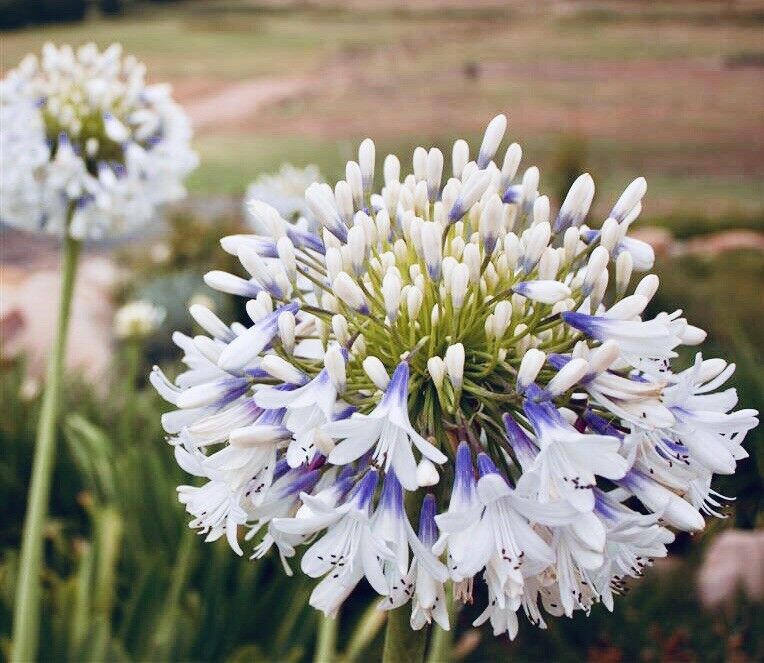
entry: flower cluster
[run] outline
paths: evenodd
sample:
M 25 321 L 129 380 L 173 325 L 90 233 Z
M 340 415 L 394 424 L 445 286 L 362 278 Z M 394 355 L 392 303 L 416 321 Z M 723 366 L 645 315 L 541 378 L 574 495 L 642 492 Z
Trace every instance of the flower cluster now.
M 255 199 L 249 206 L 265 234 L 224 237 L 221 246 L 241 261 L 244 276 L 215 271 L 204 277 L 210 287 L 245 298 L 251 325 L 227 324 L 198 304 L 189 311 L 204 333 L 194 337 L 174 335 L 188 369 L 172 383 L 156 368 L 150 379 L 162 396 L 176 407 L 162 419 L 180 467 L 202 481 L 178 489 L 195 527 L 211 541 L 225 535 L 232 549 L 243 555 L 242 542 L 253 541 L 253 558 L 276 548 L 286 568 L 302 545 L 301 571 L 320 580 L 310 598 L 311 605 L 332 615 L 363 577 L 382 597 L 383 610 L 410 602 L 413 629 L 433 621 L 448 629 L 445 583 L 452 583 L 456 600 L 471 602 L 476 579 L 487 586 L 488 604 L 476 623 L 490 621 L 495 633 L 517 634 L 519 610 L 543 628 L 543 613 L 568 616 L 601 600 L 609 609 L 626 581 L 665 552 L 674 530 L 697 531 L 704 527 L 703 513 L 717 514 L 721 497 L 710 488 L 713 473 L 734 473 L 746 432 L 757 424 L 755 410 L 737 410 L 735 389 L 716 391 L 732 374 L 735 365 L 698 355 L 692 367 L 674 374 L 670 366 L 679 346 L 699 344 L 706 335 L 675 312 L 642 317 L 658 286 L 658 277 L 647 274 L 632 287 L 632 273 L 649 270 L 654 260 L 650 246 L 626 235 L 639 214 L 647 183 L 641 177 L 628 186 L 598 230 L 584 224 L 595 192 L 590 175 L 578 177 L 554 218 L 548 197 L 538 194 L 539 170 L 533 166 L 516 178 L 522 150 L 514 143 L 495 161 L 507 124 L 503 114 L 491 121 L 475 159 L 463 139 L 454 143 L 449 178 L 440 149 L 415 148 L 412 173 L 402 178 L 400 161 L 393 155 L 385 157 L 381 191 L 375 191 L 375 146 L 366 139 L 336 187 L 312 182 L 304 192 L 309 215 L 303 225 L 289 224 L 273 207 Z
M 183 197 L 182 179 L 198 164 L 190 145 L 191 129 L 186 115 L 172 99 L 169 86 L 145 84 L 145 66 L 131 56 L 122 57 L 121 45 L 114 44 L 101 53 L 94 44 L 87 44 L 74 51 L 70 46 L 44 45 L 41 60 L 30 54 L 0 82 L 0 220 L 27 229 L 63 234 L 67 228 L 74 238 L 96 237 L 126 232 L 151 220 L 157 206 Z

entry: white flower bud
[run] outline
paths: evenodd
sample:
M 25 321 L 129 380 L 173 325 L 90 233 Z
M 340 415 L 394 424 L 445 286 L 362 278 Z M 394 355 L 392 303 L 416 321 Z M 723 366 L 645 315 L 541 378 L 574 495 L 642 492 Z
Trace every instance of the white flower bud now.
M 604 248 L 609 252 L 613 252 L 617 244 L 621 238 L 621 230 L 617 221 L 612 218 L 608 218 L 604 222 L 600 232 L 600 246 Z
M 612 340 L 608 340 L 601 345 L 590 352 L 588 360 L 590 373 L 594 375 L 604 372 L 617 360 L 620 355 L 620 349 L 617 343 Z
M 285 383 L 299 385 L 305 383 L 306 379 L 305 375 L 291 364 L 277 355 L 270 354 L 263 357 L 259 366 L 263 370 L 275 378 Z
M 619 198 L 610 214 L 611 217 L 620 222 L 626 218 L 641 201 L 645 194 L 647 189 L 647 184 L 644 177 L 639 177 L 630 183 Z
M 423 302 L 423 292 L 416 287 L 410 287 L 407 292 L 406 297 L 407 310 L 410 321 L 417 318 Z
M 246 245 L 241 245 L 238 251 L 238 256 L 240 261 L 245 268 L 259 284 L 275 297 L 280 298 L 290 295 L 291 289 L 286 279 L 286 290 L 284 287 L 284 268 L 280 263 L 274 262 L 269 264 L 254 251 Z
M 231 329 L 222 321 L 206 306 L 199 304 L 194 304 L 189 307 L 189 312 L 196 322 L 201 327 L 208 333 L 214 337 L 225 341 L 234 338 Z
M 503 245 L 504 253 L 507 259 L 508 267 L 511 271 L 515 270 L 517 266 L 521 250 L 521 244 L 517 234 L 510 232 L 505 235 Z
M 396 180 L 387 183 L 383 190 L 383 199 L 385 207 L 391 218 L 397 217 L 397 212 L 399 205 L 399 201 L 401 189 L 401 184 Z
M 394 182 L 399 182 L 400 178 L 400 162 L 397 156 L 389 154 L 385 157 L 383 169 L 385 185 L 388 186 Z
M 571 292 L 570 288 L 561 282 L 554 280 L 535 280 L 516 283 L 512 288 L 513 292 L 529 299 L 545 304 L 553 304 L 570 296 Z
M 353 343 L 351 347 L 351 352 L 354 356 L 361 357 L 366 356 L 366 343 L 364 335 L 358 335 Z
M 518 371 L 517 380 L 517 391 L 522 394 L 531 383 L 535 381 L 546 360 L 545 352 L 532 348 L 524 354 Z
M 436 356 L 428 358 L 427 368 L 433 382 L 438 390 L 441 388 L 446 372 L 446 367 L 445 363 L 441 357 Z
M 354 213 L 353 193 L 351 188 L 347 181 L 343 180 L 339 180 L 335 185 L 334 194 L 336 205 L 340 215 L 345 224 L 349 225 L 352 221 Z
M 512 143 L 506 151 L 501 170 L 501 180 L 502 194 L 511 183 L 517 172 L 522 156 L 522 149 L 520 145 L 516 143 Z
M 364 293 L 358 285 L 346 272 L 341 271 L 333 281 L 333 291 L 337 298 L 350 308 L 357 310 L 368 315 L 369 310 Z
M 481 259 L 479 249 L 474 243 L 470 243 L 463 247 L 462 260 L 464 265 L 466 265 L 469 271 L 469 281 L 474 284 L 479 282 L 480 278 Z
M 522 266 L 526 273 L 532 271 L 539 259 L 542 253 L 549 243 L 551 236 L 551 225 L 547 222 L 543 222 L 534 226 L 523 234 L 525 246 L 522 259 Z
M 566 263 L 570 263 L 577 254 L 577 251 L 580 239 L 580 230 L 574 226 L 566 230 L 563 237 L 563 244 Z
M 465 351 L 462 343 L 458 343 L 448 347 L 445 354 L 444 359 L 445 367 L 450 381 L 456 390 L 462 386 L 465 358 Z
M 285 350 L 288 354 L 292 354 L 295 346 L 295 329 L 296 323 L 294 314 L 288 311 L 280 313 L 277 322 L 280 339 Z
M 521 187 L 521 204 L 525 210 L 530 210 L 532 205 L 538 194 L 538 187 L 540 175 L 538 167 L 532 166 L 525 171 L 523 175 Z
M 507 125 L 507 118 L 503 113 L 493 118 L 487 127 L 482 141 L 477 160 L 477 166 L 483 170 L 493 158 L 505 133 Z
M 350 339 L 349 330 L 347 320 L 342 314 L 336 314 L 332 317 L 331 322 L 332 330 L 336 339 L 341 345 L 346 346 Z
M 538 276 L 540 280 L 555 280 L 557 276 L 557 272 L 559 268 L 559 255 L 556 249 L 551 247 L 547 247 L 542 254 L 538 264 Z
M 370 193 L 373 186 L 375 166 L 375 143 L 369 138 L 367 138 L 360 143 L 358 154 L 358 161 L 362 178 L 363 189 L 366 194 Z
M 341 350 L 338 345 L 334 344 L 328 348 L 324 357 L 324 365 L 335 389 L 340 394 L 345 391 L 346 383 L 346 367 L 344 358 Z
M 383 299 L 387 315 L 391 322 L 397 318 L 401 300 L 401 281 L 400 276 L 397 271 L 388 270 L 383 278 L 382 287 L 382 291 Z
M 566 229 L 574 228 L 580 226 L 588 213 L 595 193 L 595 187 L 593 179 L 589 173 L 584 173 L 575 180 L 568 192 L 560 210 L 554 226 L 555 232 L 560 232 Z
M 354 209 L 358 210 L 363 207 L 363 181 L 360 167 L 358 163 L 354 161 L 349 161 L 346 163 L 345 178 L 351 189 L 353 199 Z
M 326 248 L 325 261 L 327 272 L 327 276 L 330 282 L 334 282 L 337 276 L 344 268 L 342 254 L 340 249 L 334 247 Z
M 452 155 L 452 173 L 454 178 L 461 179 L 464 168 L 469 160 L 469 147 L 466 141 L 459 139 L 453 144 Z
M 549 199 L 546 195 L 537 197 L 533 204 L 533 225 L 549 222 L 550 214 L 550 204 Z
M 465 182 L 453 206 L 449 212 L 449 220 L 452 222 L 459 221 L 481 197 L 489 185 L 491 180 L 491 174 L 485 170 L 477 170 Z
M 440 317 L 440 310 L 438 304 L 435 304 L 431 311 L 431 324 L 433 328 L 438 325 Z
M 608 286 L 609 278 L 609 271 L 606 269 L 601 272 L 599 277 L 595 283 L 589 296 L 591 304 L 591 308 L 593 311 L 597 311 L 601 304 Z
M 385 391 L 389 383 L 390 378 L 382 362 L 375 356 L 368 356 L 363 361 L 362 365 L 365 372 L 369 378 L 380 390 Z
M 347 226 L 340 215 L 336 207 L 336 202 L 334 194 L 331 188 L 327 185 L 314 182 L 305 190 L 305 199 L 308 206 L 313 213 L 319 223 L 323 226 L 338 239 L 343 242 L 346 240 L 347 230 Z
M 502 200 L 498 195 L 492 194 L 481 212 L 479 223 L 479 232 L 485 248 L 486 254 L 490 255 L 493 253 L 497 240 L 500 236 L 504 219 L 504 212 Z
M 555 396 L 559 395 L 567 391 L 582 379 L 586 375 L 589 370 L 589 364 L 584 358 L 573 358 L 564 366 L 559 370 L 555 376 L 551 379 L 546 388 L 548 392 Z
M 350 261 L 356 275 L 359 276 L 364 272 L 364 265 L 366 258 L 366 238 L 364 230 L 361 226 L 357 225 L 349 229 L 347 239 L 347 244 L 350 254 Z
M 433 280 L 437 280 L 441 278 L 442 255 L 442 229 L 440 225 L 434 222 L 426 222 L 421 225 L 421 233 L 422 255 L 426 265 L 428 273 Z
M 616 268 L 615 272 L 616 276 L 616 286 L 618 295 L 622 295 L 626 290 L 629 284 L 631 278 L 633 267 L 633 260 L 631 255 L 628 251 L 624 251 L 618 254 L 616 261 Z
M 521 323 L 516 326 L 513 337 L 518 339 L 515 343 L 516 353 L 521 354 L 526 353 L 530 347 L 531 341 L 530 336 L 526 334 L 528 327 L 525 323 Z M 513 308 L 517 308 L 516 304 L 513 300 Z
M 435 464 L 424 456 L 417 465 L 416 474 L 417 485 L 420 487 L 429 487 L 437 484 L 439 480 L 439 474 Z
M 496 304 L 493 315 L 494 315 L 494 333 L 497 338 L 502 338 L 509 326 L 512 316 L 512 304 L 507 300 L 501 300 Z
M 432 148 L 428 154 L 426 169 L 426 175 L 428 196 L 430 202 L 435 202 L 439 196 L 444 160 L 443 153 L 437 148 Z
M 291 240 L 288 237 L 284 236 L 279 238 L 276 245 L 279 258 L 285 269 L 290 280 L 293 281 L 296 279 L 296 256 L 294 246 Z
M 124 143 L 130 136 L 130 132 L 121 121 L 116 118 L 110 113 L 104 113 L 103 120 L 104 132 L 109 139 L 117 143 Z M 63 122 L 64 124 L 68 124 L 68 122 Z
M 386 209 L 381 209 L 377 214 L 375 220 L 377 235 L 381 241 L 386 242 L 390 240 L 391 234 L 391 226 L 390 217 Z
M 451 272 L 450 279 L 450 290 L 453 307 L 457 311 L 461 309 L 464 303 L 469 281 L 470 274 L 467 265 L 461 263 L 457 263 Z
M 426 180 L 427 162 L 427 152 L 423 147 L 419 146 L 414 150 L 412 159 L 413 173 L 416 181 Z
M 653 267 L 655 259 L 655 252 L 651 245 L 644 241 L 625 236 L 618 245 L 618 250 L 628 252 L 632 255 L 634 270 L 641 272 L 647 271 Z
M 601 276 L 604 270 L 606 270 L 610 257 L 608 250 L 601 246 L 595 248 L 590 256 L 587 266 L 582 289 L 585 295 L 590 295 L 596 282 Z
M 210 287 L 223 293 L 247 297 L 255 297 L 260 290 L 260 288 L 252 282 L 226 272 L 214 270 L 205 274 L 203 278 L 204 282 Z
M 644 296 L 648 302 L 653 298 L 659 286 L 659 276 L 651 274 L 642 278 L 641 280 L 635 289 L 635 293 Z

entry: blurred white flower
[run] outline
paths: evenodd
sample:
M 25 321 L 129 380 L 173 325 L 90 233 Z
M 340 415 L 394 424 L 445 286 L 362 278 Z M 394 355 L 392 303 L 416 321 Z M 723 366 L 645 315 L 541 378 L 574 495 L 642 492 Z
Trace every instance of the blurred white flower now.
M 139 300 L 126 303 L 116 311 L 114 319 L 114 334 L 120 340 L 145 338 L 153 333 L 161 326 L 166 314 L 164 309 L 146 301 Z
M 254 231 L 258 233 L 267 233 L 269 229 L 263 228 L 256 215 L 251 212 L 248 206 L 248 202 L 254 200 L 263 202 L 271 206 L 285 219 L 293 222 L 302 217 L 306 218 L 310 216 L 310 211 L 305 200 L 305 191 L 310 184 L 324 181 L 317 166 L 309 165 L 303 168 L 299 168 L 288 164 L 283 164 L 277 173 L 262 174 L 248 186 L 244 199 L 245 215 Z
M 92 42 L 77 49 L 48 43 L 43 47 L 41 59 L 31 53 L 0 82 L 0 220 L 28 230 L 62 234 L 67 227 L 73 238 L 94 238 L 128 232 L 153 219 L 157 206 L 182 198 L 186 194 L 181 180 L 197 165 L 197 158 L 190 146 L 191 130 L 187 116 L 173 100 L 169 86 L 145 83 L 145 66 L 132 56 L 122 56 L 122 47 L 116 43 L 101 52 Z

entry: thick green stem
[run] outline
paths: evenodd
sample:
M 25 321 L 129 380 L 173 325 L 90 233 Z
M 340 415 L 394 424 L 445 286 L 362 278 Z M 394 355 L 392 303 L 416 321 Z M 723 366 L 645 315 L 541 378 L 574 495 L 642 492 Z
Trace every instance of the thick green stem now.
M 45 388 L 38 427 L 28 501 L 23 532 L 13 620 L 12 661 L 25 663 L 36 659 L 39 634 L 40 603 L 44 529 L 48 506 L 55 454 L 56 432 L 59 409 L 59 401 L 70 312 L 80 243 L 67 235 L 64 241 L 61 294 L 55 342 L 49 358 Z
M 415 632 L 410 626 L 410 605 L 405 605 L 394 610 L 389 611 L 386 630 L 383 654 L 383 663 L 423 663 L 427 634 L 426 628 Z
M 339 617 L 333 618 L 322 613 L 319 617 L 317 644 L 314 659 L 314 663 L 334 663 L 336 656 L 336 651 L 337 633 L 339 622 Z

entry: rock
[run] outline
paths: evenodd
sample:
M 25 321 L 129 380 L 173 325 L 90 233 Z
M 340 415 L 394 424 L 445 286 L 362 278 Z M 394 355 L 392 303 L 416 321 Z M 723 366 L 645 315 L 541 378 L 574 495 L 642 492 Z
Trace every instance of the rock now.
M 11 359 L 22 355 L 26 356 L 27 380 L 31 383 L 41 383 L 44 378 L 49 351 L 53 344 L 57 318 L 61 276 L 58 268 L 48 266 L 24 267 L 0 263 L 0 331 L 3 341 L 0 350 L 3 359 Z M 112 322 L 114 311 L 111 294 L 118 279 L 118 270 L 111 261 L 103 257 L 83 257 L 80 263 L 75 288 L 67 349 L 67 371 L 80 371 L 86 380 L 95 383 L 104 375 L 110 364 L 112 353 Z
M 738 591 L 742 590 L 750 600 L 761 602 L 764 598 L 764 530 L 737 530 L 733 529 L 724 531 L 710 544 L 699 572 L 697 580 L 699 594 L 702 604 L 707 607 L 730 606 L 735 599 Z

